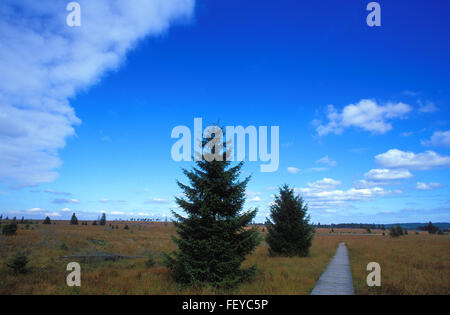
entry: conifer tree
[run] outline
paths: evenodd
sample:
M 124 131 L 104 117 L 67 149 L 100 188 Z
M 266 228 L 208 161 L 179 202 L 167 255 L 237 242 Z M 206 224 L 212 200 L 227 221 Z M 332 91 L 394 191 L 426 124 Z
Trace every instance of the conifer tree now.
M 313 226 L 309 224 L 310 217 L 307 213 L 308 208 L 303 199 L 299 196 L 294 194 L 294 190 L 287 185 L 285 185 L 279 189 L 279 194 L 275 196 L 275 199 L 271 207 L 271 214 L 266 223 L 268 233 L 266 240 L 269 246 L 269 253 L 274 256 L 296 256 L 305 257 L 308 255 L 314 234 L 314 230 Z
M 173 211 L 175 219 L 174 224 L 179 237 L 172 237 L 179 250 L 171 255 L 165 255 L 165 263 L 171 271 L 174 278 L 177 282 L 191 285 L 206 284 L 220 288 L 231 288 L 253 276 L 257 270 L 255 265 L 245 269 L 240 267 L 246 256 L 252 252 L 260 241 L 259 233 L 256 228 L 247 228 L 250 223 L 256 215 L 257 210 L 243 211 L 245 200 L 245 190 L 250 178 L 239 179 L 243 162 L 233 166 L 226 159 L 227 154 L 225 146 L 219 142 L 212 146 L 211 142 L 203 141 L 202 145 L 205 153 L 201 155 L 201 161 L 196 161 L 196 166 L 191 170 L 182 170 L 190 182 L 188 186 L 177 181 L 185 196 L 181 198 L 176 198 L 176 202 L 187 214 L 186 218 Z M 210 139 L 214 139 L 221 129 L 216 127 L 216 133 L 212 133 Z M 217 158 L 212 160 L 212 154 Z
M 396 231 L 399 236 L 403 236 L 404 232 L 401 226 L 399 225 L 397 225 L 396 230 Z
M 48 215 L 44 220 L 43 223 L 44 224 L 48 225 L 51 224 L 51 220 Z
M 70 223 L 72 225 L 78 225 L 78 220 L 75 214 L 76 213 L 73 213 Z
M 436 234 L 438 232 L 439 228 L 438 228 L 432 224 L 431 220 L 428 224 L 427 229 L 427 231 L 431 234 Z
M 16 235 L 18 227 L 17 223 L 13 221 L 5 225 L 2 230 L 2 235 L 8 235 L 6 236 Z
M 404 235 L 404 231 L 399 224 L 398 226 L 397 224 L 397 227 L 391 227 L 390 234 L 390 236 L 395 237 L 399 237 Z
M 106 214 L 104 213 L 102 213 L 101 219 L 99 221 L 99 225 L 103 226 L 106 225 Z

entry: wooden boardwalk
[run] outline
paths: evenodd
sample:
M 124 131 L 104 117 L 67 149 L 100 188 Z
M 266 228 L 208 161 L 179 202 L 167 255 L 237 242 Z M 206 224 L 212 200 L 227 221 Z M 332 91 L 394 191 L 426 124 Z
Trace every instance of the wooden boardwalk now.
M 319 279 L 314 289 L 312 290 L 311 295 L 353 295 L 354 291 L 350 265 L 348 251 L 344 243 L 340 243 L 336 253 L 329 265 Z

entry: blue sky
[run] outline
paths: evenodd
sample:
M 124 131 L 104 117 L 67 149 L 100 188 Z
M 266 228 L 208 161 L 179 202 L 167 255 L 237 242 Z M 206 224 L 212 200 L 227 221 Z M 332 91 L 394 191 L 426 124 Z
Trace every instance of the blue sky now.
M 82 9 L 82 24 L 78 29 L 64 26 L 66 1 L 43 1 L 40 7 L 30 1 L 7 1 L 0 3 L 0 61 L 2 70 L 0 77 L 0 212 L 5 216 L 66 219 L 75 211 L 81 219 L 96 219 L 103 210 L 109 218 L 163 217 L 175 208 L 174 197 L 180 193 L 175 180 L 185 181 L 181 169 L 194 163 L 173 161 L 169 152 L 176 140 L 170 137 L 173 128 L 181 124 L 193 129 L 194 117 L 202 117 L 204 125 L 219 121 L 222 125 L 280 126 L 280 166 L 276 173 L 259 172 L 260 162 L 247 162 L 242 175 L 251 175 L 246 208 L 259 207 L 257 221 L 264 221 L 277 186 L 288 183 L 309 202 L 312 221 L 324 223 L 359 222 L 376 223 L 450 221 L 449 169 L 450 165 L 450 65 L 449 4 L 445 1 L 380 1 L 382 27 L 367 27 L 367 1 L 234 1 L 157 0 L 153 1 L 79 1 Z

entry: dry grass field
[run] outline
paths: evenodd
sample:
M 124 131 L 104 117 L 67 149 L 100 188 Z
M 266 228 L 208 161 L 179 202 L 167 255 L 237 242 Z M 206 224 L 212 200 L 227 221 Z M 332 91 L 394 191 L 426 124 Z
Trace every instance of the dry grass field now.
M 347 238 L 346 242 L 349 252 L 355 291 L 360 294 L 450 294 L 450 235 L 431 235 L 424 233 L 417 235 L 411 233 L 403 237 L 397 238 L 373 236 L 358 236 Z M 366 278 L 368 274 L 366 270 L 367 263 L 372 261 L 380 263 L 381 269 L 381 288 L 369 288 L 366 284 Z
M 161 263 L 161 253 L 176 249 L 169 235 L 176 233 L 171 224 L 157 223 L 111 222 L 119 229 L 112 229 L 109 225 L 103 226 L 82 225 L 72 226 L 67 222 L 58 221 L 56 225 L 33 224 L 27 229 L 21 224 L 16 236 L 0 236 L 0 294 L 229 294 L 309 294 L 321 274 L 333 256 L 339 242 L 345 241 L 349 249 L 356 294 L 448 294 L 450 290 L 450 236 L 446 235 L 411 234 L 397 239 L 381 235 L 381 231 L 374 231 L 377 235 L 362 236 L 363 230 L 340 231 L 336 228 L 333 234 L 329 230 L 319 231 L 313 242 L 309 258 L 274 258 L 268 256 L 267 245 L 263 242 L 247 259 L 246 264 L 257 263 L 260 272 L 252 282 L 245 283 L 232 292 L 215 291 L 210 288 L 184 288 L 173 282 L 168 271 Z M 66 285 L 66 264 L 76 259 L 66 259 L 61 257 L 69 255 L 82 255 L 99 252 L 134 256 L 151 254 L 155 257 L 156 265 L 148 268 L 145 263 L 146 258 L 125 259 L 114 262 L 81 262 L 81 288 L 71 288 Z M 382 287 L 376 290 L 368 289 L 366 285 L 366 264 L 372 261 L 380 263 L 382 270 Z M 14 275 L 6 265 L 7 261 L 17 253 L 27 253 L 30 259 L 27 274 Z M 129 230 L 124 229 L 125 224 L 130 226 Z

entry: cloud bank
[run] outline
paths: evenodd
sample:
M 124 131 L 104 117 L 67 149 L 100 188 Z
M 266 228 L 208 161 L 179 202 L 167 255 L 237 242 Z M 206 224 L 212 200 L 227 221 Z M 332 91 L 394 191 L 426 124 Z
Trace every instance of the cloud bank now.
M 109 71 L 117 69 L 123 62 L 127 53 L 141 40 L 150 35 L 160 34 L 168 29 L 171 24 L 181 19 L 188 19 L 193 13 L 195 0 L 80 0 L 82 21 L 81 27 L 68 27 L 65 20 L 69 12 L 65 10 L 68 0 L 2 0 L 0 6 L 0 80 L 0 183 L 13 186 L 29 186 L 54 181 L 58 175 L 55 170 L 62 164 L 57 152 L 64 147 L 68 138 L 75 135 L 74 127 L 81 123 L 69 102 L 78 92 L 95 84 Z
M 431 140 L 422 141 L 422 145 L 428 146 L 443 147 L 450 147 L 450 130 L 446 131 L 438 131 L 433 134 L 430 139 Z
M 432 183 L 417 182 L 416 185 L 416 189 L 419 190 L 431 190 L 437 188 L 442 187 L 442 184 L 438 183 L 430 182 Z
M 401 191 L 390 191 L 379 187 L 367 188 L 353 188 L 346 190 L 336 189 L 341 185 L 340 181 L 329 178 L 324 178 L 312 183 L 308 183 L 306 188 L 296 188 L 295 191 L 301 194 L 308 203 L 311 209 L 321 209 L 334 210 L 337 208 L 348 206 L 348 203 L 355 202 L 368 201 L 378 197 L 401 193 Z
M 376 156 L 375 159 L 376 164 L 382 167 L 390 169 L 395 169 L 397 168 L 413 170 L 428 170 L 437 168 L 450 167 L 450 156 L 443 156 L 433 151 L 426 151 L 422 153 L 407 152 L 396 149 L 392 149 Z

